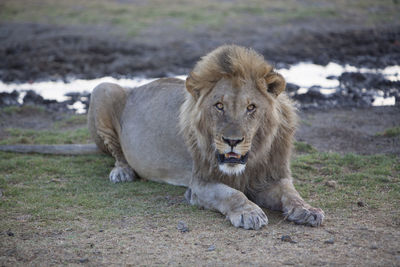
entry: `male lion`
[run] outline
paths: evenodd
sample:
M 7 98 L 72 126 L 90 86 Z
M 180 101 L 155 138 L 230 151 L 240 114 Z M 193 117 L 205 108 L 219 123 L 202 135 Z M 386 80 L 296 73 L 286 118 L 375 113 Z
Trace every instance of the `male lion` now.
M 323 222 L 324 214 L 321 209 L 313 208 L 302 199 L 293 185 L 289 163 L 296 124 L 296 115 L 291 102 L 284 92 L 285 80 L 255 51 L 237 46 L 231 45 L 219 47 L 201 59 L 190 74 L 185 83 L 178 79 L 160 79 L 151 83 L 131 90 L 127 90 L 115 84 L 105 83 L 99 85 L 93 90 L 88 116 L 88 123 L 90 131 L 98 147 L 105 152 L 110 153 L 116 160 L 115 167 L 110 174 L 110 180 L 115 183 L 134 180 L 137 176 L 151 180 L 189 187 L 185 195 L 191 204 L 218 211 L 225 215 L 235 227 L 242 227 L 246 229 L 258 229 L 267 224 L 268 219 L 261 207 L 283 211 L 289 221 L 318 227 Z

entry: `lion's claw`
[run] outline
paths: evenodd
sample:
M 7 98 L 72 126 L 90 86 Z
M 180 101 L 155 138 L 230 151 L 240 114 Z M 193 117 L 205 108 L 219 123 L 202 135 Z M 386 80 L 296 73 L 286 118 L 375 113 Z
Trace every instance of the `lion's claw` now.
M 324 213 L 321 209 L 317 208 L 307 207 L 296 207 L 285 213 L 286 217 L 287 215 L 287 220 L 295 222 L 297 224 L 301 224 L 308 225 L 314 227 L 320 226 L 322 224 L 324 217 Z
M 133 171 L 130 167 L 124 167 L 118 166 L 114 168 L 113 169 L 110 173 L 109 178 L 112 183 L 127 182 L 133 181 L 135 177 L 135 175 Z
M 235 227 L 241 227 L 245 229 L 252 229 L 257 230 L 264 226 L 268 224 L 268 219 L 264 212 L 263 212 L 261 208 L 254 204 L 252 205 L 247 205 L 243 208 L 237 211 L 233 212 L 230 213 L 227 217 Z

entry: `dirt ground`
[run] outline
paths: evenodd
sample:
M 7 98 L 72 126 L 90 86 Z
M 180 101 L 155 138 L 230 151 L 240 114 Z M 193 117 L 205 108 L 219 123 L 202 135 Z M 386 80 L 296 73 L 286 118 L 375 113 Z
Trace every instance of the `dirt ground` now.
M 360 1 L 358 9 L 346 8 L 346 4 L 339 2 L 335 3 L 321 2 L 321 6 L 334 6 L 332 11 L 335 15 L 327 16 L 311 13 L 288 19 L 284 17 L 296 13 L 296 9 L 318 6 L 319 4 L 308 1 L 294 1 L 297 6 L 295 10 L 291 11 L 269 8 L 265 10 L 279 17 L 262 16 L 243 11 L 235 21 L 227 21 L 216 26 L 207 26 L 207 20 L 191 28 L 185 27 L 185 23 L 173 17 L 157 19 L 133 36 L 125 35 L 124 30 L 135 25 L 127 25 L 122 29 L 103 23 L 95 26 L 13 22 L 0 22 L 0 71 L 0 80 L 7 82 L 18 81 L 34 81 L 40 79 L 62 79 L 70 77 L 81 78 L 95 78 L 107 75 L 117 76 L 131 76 L 164 77 L 170 75 L 187 74 L 200 57 L 222 44 L 237 44 L 254 48 L 273 64 L 280 67 L 304 61 L 310 61 L 323 65 L 334 62 L 362 67 L 375 68 L 400 64 L 400 20 L 389 21 L 389 15 L 400 9 L 400 5 L 395 3 L 378 3 L 377 6 Z M 371 21 L 375 17 L 379 20 Z
M 141 218 L 126 218 L 122 220 L 113 221 L 111 225 L 104 225 L 105 230 L 90 226 L 90 222 L 77 218 L 82 228 L 71 227 L 60 230 L 47 231 L 43 229 L 34 231 L 22 217 L 19 222 L 25 228 L 25 232 L 10 236 L 5 233 L 1 240 L 6 243 L 7 248 L 0 257 L 0 262 L 5 266 L 37 266 L 65 265 L 114 266 L 122 265 L 133 266 L 163 265 L 182 266 L 282 266 L 286 265 L 303 266 L 398 266 L 400 262 L 399 242 L 400 238 L 399 228 L 383 217 L 372 216 L 358 207 L 354 207 L 348 214 L 329 214 L 324 227 L 314 228 L 299 226 L 281 221 L 282 216 L 266 211 L 271 224 L 259 231 L 249 231 L 234 228 L 218 214 L 204 211 L 204 220 L 191 222 L 190 217 L 166 218 L 156 216 Z M 176 228 L 179 221 L 184 221 L 191 231 L 183 233 Z M 292 242 L 281 241 L 283 235 L 290 235 Z
M 283 265 L 308 266 L 400 266 L 400 222 L 388 219 L 387 214 L 398 213 L 398 210 L 378 209 L 364 209 L 355 203 L 349 210 L 328 213 L 323 227 L 315 228 L 299 226 L 283 221 L 281 214 L 266 211 L 271 223 L 260 231 L 249 231 L 234 228 L 219 214 L 205 210 L 201 221 L 193 221 L 192 217 L 183 215 L 179 218 L 175 218 L 153 215 L 140 218 L 126 218 L 105 222 L 102 230 L 82 218 L 76 218 L 77 225 L 62 229 L 35 227 L 29 218 L 15 214 L 20 232 L 0 232 L 0 266 L 13 266 L 86 265 L 91 266 L 136 265 L 230 265 L 278 266 Z M 217 29 L 199 26 L 191 29 L 183 29 L 173 20 L 160 20 L 144 29 L 133 37 L 125 37 L 107 26 L 72 25 L 68 26 L 26 22 L 0 22 L 0 80 L 7 82 L 36 81 L 42 79 L 94 78 L 110 75 L 115 77 L 128 76 L 160 77 L 187 73 L 202 55 L 221 44 L 233 43 L 252 47 L 263 54 L 266 58 L 278 67 L 303 61 L 312 61 L 319 64 L 327 64 L 331 61 L 363 67 L 378 68 L 390 65 L 400 65 L 400 20 L 366 24 L 363 16 L 357 13 L 348 13 L 340 17 L 301 19 L 283 23 L 249 14 L 241 18 L 245 23 L 228 23 Z M 400 126 L 400 107 L 389 107 L 333 109 L 325 110 L 313 109 L 299 111 L 301 120 L 296 139 L 310 144 L 320 151 L 331 151 L 340 153 L 375 154 L 379 153 L 400 155 L 400 140 L 399 136 L 387 137 L 378 134 L 391 127 Z M 6 128 L 50 129 L 55 122 L 70 115 L 54 112 L 28 112 L 19 113 L 0 113 L 0 139 L 7 137 Z M 190 231 L 183 234 L 175 228 L 180 219 L 187 224 Z M 280 239 L 289 234 L 294 242 L 285 242 Z M 390 9 L 399 9 L 399 4 Z M 297 1 L 306 4 L 310 1 Z

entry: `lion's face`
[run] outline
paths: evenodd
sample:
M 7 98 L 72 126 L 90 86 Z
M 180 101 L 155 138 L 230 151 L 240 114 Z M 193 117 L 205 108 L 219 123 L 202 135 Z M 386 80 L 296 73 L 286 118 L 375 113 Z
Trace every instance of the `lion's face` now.
M 254 136 L 258 129 L 262 119 L 268 108 L 266 96 L 256 89 L 256 85 L 251 81 L 241 81 L 239 85 L 227 78 L 224 78 L 219 81 L 205 98 L 202 104 L 202 109 L 208 119 L 207 125 L 209 133 L 212 137 L 219 168 L 222 172 L 231 175 L 237 175 L 244 171 L 251 152 L 252 143 Z
M 196 164 L 201 167 L 200 162 L 212 159 L 210 163 L 205 164 L 213 169 L 217 163 L 219 170 L 228 175 L 237 175 L 243 172 L 247 166 L 255 166 L 258 161 L 262 160 L 263 151 L 267 151 L 277 130 L 277 110 L 275 106 L 277 97 L 285 88 L 285 80 L 280 74 L 276 73 L 263 57 L 252 50 L 232 45 L 218 48 L 201 59 L 197 64 L 186 80 L 186 88 L 188 92 L 184 103 L 181 108 L 180 125 L 189 149 Z

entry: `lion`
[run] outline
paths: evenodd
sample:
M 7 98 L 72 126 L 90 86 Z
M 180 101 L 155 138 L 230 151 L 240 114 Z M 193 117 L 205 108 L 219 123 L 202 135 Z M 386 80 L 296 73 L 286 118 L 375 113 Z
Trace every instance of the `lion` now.
M 268 224 L 268 219 L 262 208 L 282 211 L 288 221 L 311 226 L 321 226 L 325 215 L 321 209 L 312 207 L 304 201 L 294 187 L 290 167 L 290 160 L 294 135 L 297 125 L 297 116 L 292 103 L 285 92 L 286 82 L 261 55 L 251 49 L 233 45 L 224 45 L 204 56 L 195 66 L 185 81 L 173 78 L 163 78 L 137 88 L 127 89 L 113 83 L 102 83 L 93 89 L 88 112 L 88 128 L 99 150 L 114 156 L 116 166 L 110 171 L 109 180 L 114 183 L 132 181 L 138 178 L 188 187 L 185 196 L 190 204 L 220 212 L 236 227 L 256 230 Z M 79 150 L 93 151 L 93 147 L 88 146 L 71 148 L 67 153 L 74 153 Z M 43 146 L 19 149 L 26 152 L 42 152 Z M 60 153 L 57 149 L 44 148 L 52 153 Z M 7 149 L 17 151 L 14 146 Z
M 115 166 L 109 176 L 112 183 L 131 181 L 139 177 L 151 180 L 189 187 L 184 195 L 190 204 L 218 211 L 227 217 L 234 226 L 249 229 L 259 229 L 269 222 L 262 208 L 282 211 L 288 220 L 300 224 L 319 226 L 323 222 L 324 213 L 321 209 L 312 207 L 303 200 L 293 185 L 290 167 L 290 160 L 294 134 L 296 129 L 297 117 L 292 103 L 284 91 L 286 84 L 284 78 L 279 74 L 254 50 L 234 45 L 225 45 L 214 50 L 200 60 L 185 81 L 173 78 L 160 79 L 143 86 L 128 90 L 115 84 L 105 83 L 99 85 L 93 90 L 88 113 L 88 126 L 95 142 L 101 150 L 112 155 L 116 159 Z

